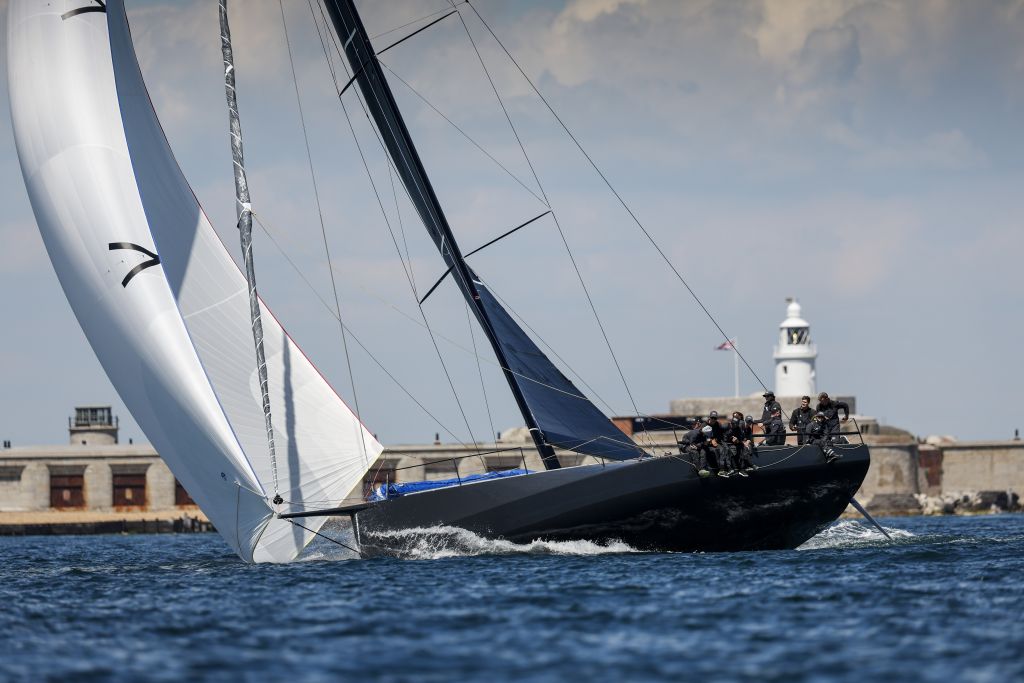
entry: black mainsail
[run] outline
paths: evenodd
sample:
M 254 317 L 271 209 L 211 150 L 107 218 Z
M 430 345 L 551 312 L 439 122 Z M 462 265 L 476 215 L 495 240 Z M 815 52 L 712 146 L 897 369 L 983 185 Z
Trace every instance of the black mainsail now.
M 465 260 L 415 147 L 353 0 L 323 0 L 371 116 L 417 212 L 489 341 L 545 465 L 549 470 L 559 466 L 554 447 L 609 459 L 624 460 L 638 457 L 644 452 L 616 427 L 546 356 L 489 291 Z

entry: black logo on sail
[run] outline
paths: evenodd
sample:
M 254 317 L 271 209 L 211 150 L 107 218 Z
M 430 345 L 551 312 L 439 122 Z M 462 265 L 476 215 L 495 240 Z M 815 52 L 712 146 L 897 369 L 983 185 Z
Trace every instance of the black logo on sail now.
M 105 2 L 102 0 L 91 0 L 95 3 L 87 6 L 71 10 L 66 12 L 61 15 L 62 20 L 66 20 L 77 15 L 92 12 L 106 12 Z
M 129 271 L 122 281 L 123 287 L 127 287 L 128 283 L 133 279 L 135 275 L 150 267 L 160 264 L 160 259 L 158 255 L 139 245 L 133 243 L 123 242 L 109 243 L 108 248 L 112 251 L 124 249 L 138 251 L 150 257 L 149 259 L 140 263 Z

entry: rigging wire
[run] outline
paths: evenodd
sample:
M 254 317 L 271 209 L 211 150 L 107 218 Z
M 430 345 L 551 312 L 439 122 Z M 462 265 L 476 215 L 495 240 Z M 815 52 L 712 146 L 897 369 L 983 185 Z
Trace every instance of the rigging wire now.
M 513 64 L 586 159 L 657 252 L 665 262 L 725 340 L 730 338 L 709 310 L 632 210 L 589 154 L 513 56 L 470 0 L 463 1 L 470 8 L 508 57 Z M 763 389 L 768 390 L 766 385 L 741 352 L 734 348 L 735 352 Z
M 316 202 L 323 245 L 328 267 L 336 311 L 338 317 L 343 349 L 348 372 L 357 422 L 356 428 L 356 437 L 360 445 L 360 450 L 365 466 L 370 467 L 362 432 L 363 428 L 358 394 L 344 325 L 341 321 L 342 317 L 339 296 L 325 224 L 316 175 L 311 154 L 308 134 L 287 23 L 283 0 L 278 0 L 284 34 L 291 70 L 294 89 L 314 196 Z
M 318 531 L 316 531 L 305 526 L 300 523 L 296 522 L 292 519 L 287 519 L 292 524 L 342 547 L 354 552 L 361 557 L 361 553 L 359 551 L 344 543 L 328 536 Z
M 465 308 L 467 316 L 467 322 L 469 329 L 473 349 L 473 353 L 476 358 L 476 363 L 489 424 L 491 432 L 494 436 L 495 447 L 497 448 L 497 436 L 490 407 L 480 359 L 475 342 L 475 336 L 471 311 L 467 302 Z
M 571 248 L 558 219 L 556 212 L 552 210 L 551 216 L 572 264 L 591 310 L 635 413 L 639 415 L 639 410 L 621 365 L 615 352 Z M 459 19 L 472 46 L 480 65 L 483 70 L 528 166 L 548 208 L 551 209 L 550 199 L 540 180 L 535 167 L 526 150 L 525 146 L 513 121 L 473 36 L 460 11 Z M 453 2 L 449 0 L 456 12 L 458 11 Z
M 503 164 L 453 121 L 420 92 L 398 74 L 387 64 L 382 60 L 378 60 L 381 65 L 409 90 L 449 124 L 468 141 L 492 161 L 536 199 L 550 209 L 546 201 Z
M 398 222 L 403 244 L 405 249 L 405 257 L 409 264 L 409 269 L 414 291 L 416 291 L 415 273 L 413 267 L 413 261 L 411 257 L 404 227 L 404 223 L 398 197 L 394 175 L 392 170 L 392 166 L 388 163 L 389 178 L 392 189 L 392 193 L 395 205 L 396 215 Z
M 430 13 L 408 22 L 399 26 L 377 34 L 371 37 L 371 41 L 376 39 L 410 26 L 424 20 L 432 18 L 450 10 L 446 7 Z M 463 1 L 456 4 L 463 4 L 466 0 L 461 0 Z

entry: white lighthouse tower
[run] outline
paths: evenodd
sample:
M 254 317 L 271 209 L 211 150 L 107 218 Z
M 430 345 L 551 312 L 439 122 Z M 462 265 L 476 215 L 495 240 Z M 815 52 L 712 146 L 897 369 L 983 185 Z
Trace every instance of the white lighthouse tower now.
M 788 298 L 787 317 L 780 325 L 780 338 L 779 345 L 775 347 L 774 358 L 776 366 L 775 379 L 775 392 L 779 397 L 808 395 L 814 397 L 816 390 L 816 380 L 815 363 L 817 355 L 816 346 L 811 342 L 808 322 L 802 318 L 802 308 L 794 298 Z

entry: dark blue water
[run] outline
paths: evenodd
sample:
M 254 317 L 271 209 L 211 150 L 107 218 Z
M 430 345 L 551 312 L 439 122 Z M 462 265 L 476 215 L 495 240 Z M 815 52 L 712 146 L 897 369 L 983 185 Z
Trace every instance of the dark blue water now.
M 854 522 L 842 522 L 798 551 L 702 555 L 609 553 L 585 544 L 515 547 L 459 537 L 415 548 L 419 560 L 344 560 L 327 545 L 313 550 L 314 559 L 286 566 L 246 566 L 229 553 L 217 535 L 0 538 L 0 678 L 7 680 L 216 680 L 289 681 L 355 679 L 391 681 L 632 680 L 880 681 L 1024 681 L 1024 514 L 967 518 L 914 518 L 883 521 L 900 534 L 892 543 Z

